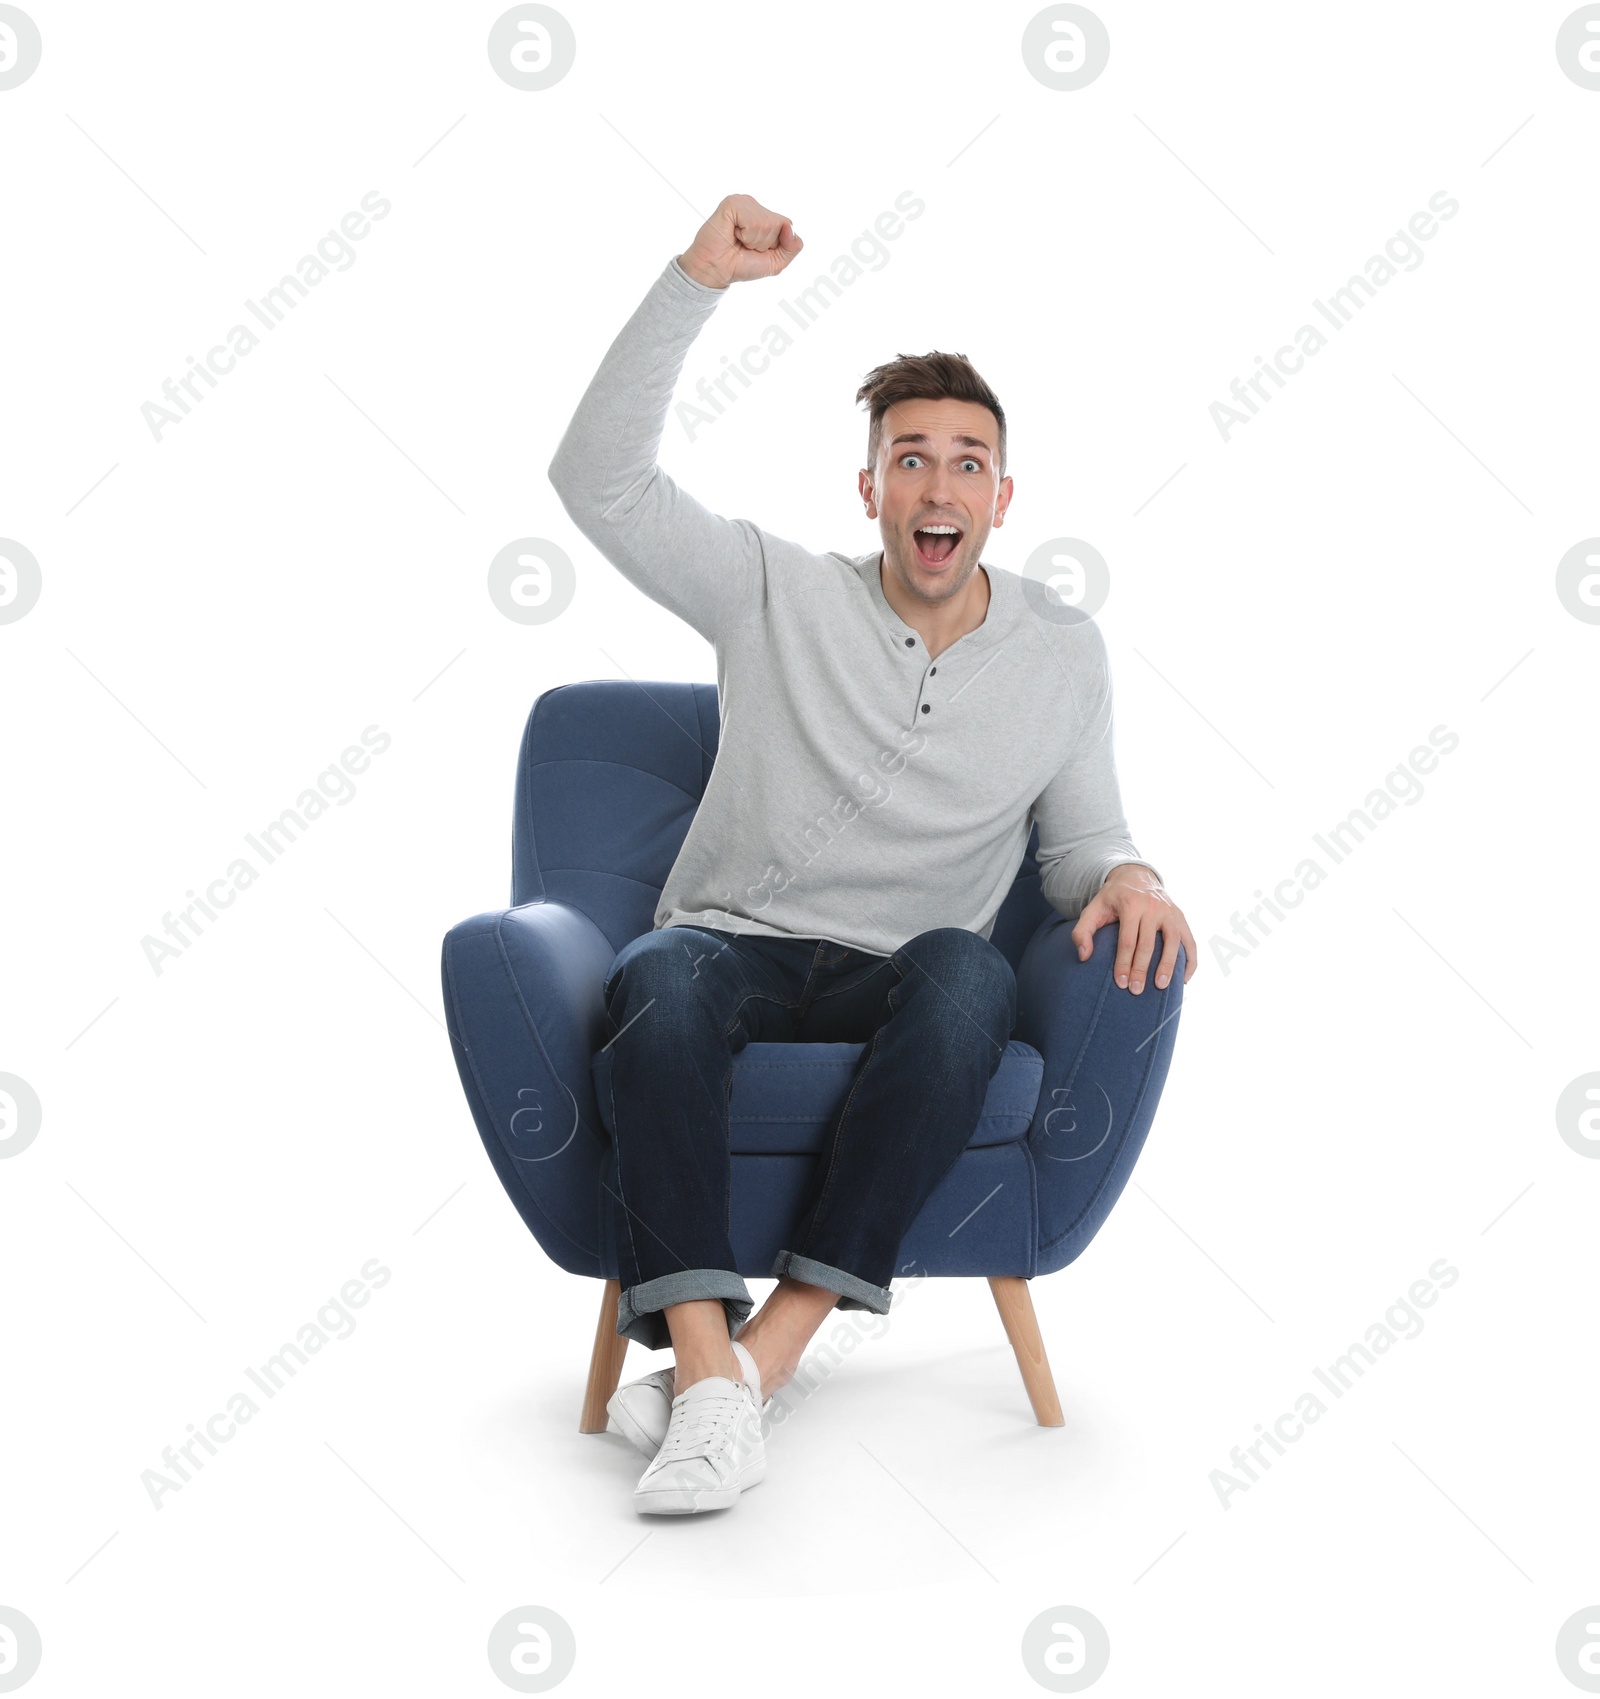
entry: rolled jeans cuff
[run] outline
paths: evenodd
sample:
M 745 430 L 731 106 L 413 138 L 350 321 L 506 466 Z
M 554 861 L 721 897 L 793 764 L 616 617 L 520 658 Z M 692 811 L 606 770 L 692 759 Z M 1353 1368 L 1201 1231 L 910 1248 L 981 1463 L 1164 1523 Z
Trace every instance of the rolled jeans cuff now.
M 787 1275 L 794 1279 L 840 1294 L 837 1309 L 857 1309 L 876 1314 L 888 1315 L 891 1305 L 890 1289 L 873 1284 L 853 1274 L 788 1250 L 781 1250 L 771 1270 L 773 1277 Z
M 616 1334 L 636 1341 L 652 1351 L 670 1347 L 671 1337 L 661 1309 L 670 1305 L 702 1299 L 719 1299 L 723 1302 L 731 1338 L 748 1318 L 754 1304 L 744 1280 L 735 1272 L 717 1269 L 677 1271 L 621 1290 Z

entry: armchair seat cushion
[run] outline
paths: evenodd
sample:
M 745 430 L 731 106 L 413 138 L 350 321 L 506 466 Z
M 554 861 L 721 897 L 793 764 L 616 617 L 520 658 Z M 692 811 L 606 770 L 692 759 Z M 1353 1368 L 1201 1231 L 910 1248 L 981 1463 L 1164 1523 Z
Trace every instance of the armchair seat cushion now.
M 866 1047 L 864 1043 L 751 1043 L 735 1056 L 730 1097 L 730 1151 L 735 1155 L 818 1155 L 849 1090 L 855 1068 Z M 967 1148 L 1015 1144 L 1026 1137 L 1035 1115 L 1044 1071 L 1043 1055 L 1026 1043 L 1012 1039 L 989 1086 L 983 1112 Z M 609 1135 L 614 1133 L 606 1074 L 610 1053 L 604 1049 L 595 1056 L 592 1069 L 600 1115 Z

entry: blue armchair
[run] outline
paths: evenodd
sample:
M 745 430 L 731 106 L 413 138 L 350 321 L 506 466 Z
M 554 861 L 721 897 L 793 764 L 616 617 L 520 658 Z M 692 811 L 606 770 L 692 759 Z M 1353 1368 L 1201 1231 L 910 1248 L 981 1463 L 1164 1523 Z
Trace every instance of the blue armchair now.
M 601 1432 L 629 1341 L 617 1334 L 618 1266 L 605 1187 L 615 1188 L 614 1156 L 591 1069 L 607 1036 L 601 986 L 618 950 L 652 927 L 660 894 L 711 772 L 720 733 L 715 685 L 601 680 L 554 687 L 536 698 L 521 743 L 514 800 L 511 907 L 464 919 L 444 937 L 441 970 L 448 1029 L 462 1085 L 491 1164 L 530 1232 L 560 1268 L 605 1281 L 580 1431 Z M 1100 928 L 1090 960 L 1080 963 L 1066 922 L 1039 891 L 1036 830 L 991 935 L 1018 975 L 1018 1022 L 967 1150 L 931 1196 L 901 1246 L 901 1272 L 988 1278 L 1039 1424 L 1063 1421 L 1026 1281 L 1061 1268 L 1083 1252 L 1123 1191 L 1146 1136 L 1171 1059 L 1182 996 L 1183 962 L 1164 991 L 1151 982 L 1138 1001 L 1142 1042 L 1126 1042 L 1126 1021 L 1103 1020 L 1108 998 L 1132 998 L 1111 981 L 1117 926 Z M 799 1213 L 802 1190 L 864 1045 L 805 1044 L 806 1068 L 788 1067 L 799 1045 L 751 1042 L 736 1058 L 730 1099 L 731 1235 L 741 1275 L 765 1278 Z M 1100 1096 L 1134 1108 L 1121 1126 L 1096 1108 Z

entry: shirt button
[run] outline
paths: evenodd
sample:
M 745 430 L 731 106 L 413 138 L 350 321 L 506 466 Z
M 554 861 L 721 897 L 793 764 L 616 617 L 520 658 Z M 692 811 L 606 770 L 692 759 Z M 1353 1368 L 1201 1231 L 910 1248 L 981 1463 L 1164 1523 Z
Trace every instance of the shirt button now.
M 906 646 L 910 647 L 914 646 L 914 638 L 908 637 L 905 641 Z
M 930 669 L 930 676 L 935 675 L 937 671 L 937 667 L 935 666 Z
M 931 710 L 929 704 L 925 703 L 921 705 L 921 712 L 925 714 L 929 713 Z

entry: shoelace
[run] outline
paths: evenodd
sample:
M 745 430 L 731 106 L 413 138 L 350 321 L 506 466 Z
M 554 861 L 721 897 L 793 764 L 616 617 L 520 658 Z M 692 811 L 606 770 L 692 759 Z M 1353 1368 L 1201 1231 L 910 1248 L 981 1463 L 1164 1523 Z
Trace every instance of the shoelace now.
M 742 1390 L 738 1395 L 700 1398 L 692 1404 L 675 1402 L 667 1433 L 658 1454 L 658 1463 L 676 1462 L 699 1456 L 713 1462 L 726 1446 L 736 1422 L 744 1413 L 746 1395 Z

